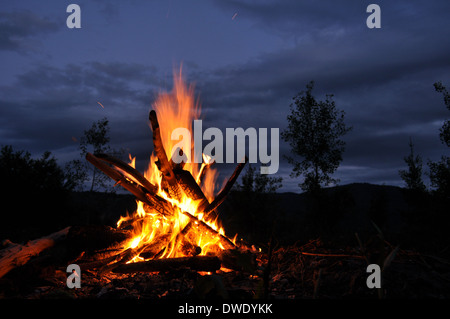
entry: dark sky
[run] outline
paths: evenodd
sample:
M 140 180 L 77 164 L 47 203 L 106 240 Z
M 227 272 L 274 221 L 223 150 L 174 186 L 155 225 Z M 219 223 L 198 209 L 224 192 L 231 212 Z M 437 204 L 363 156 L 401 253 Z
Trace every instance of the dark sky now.
M 48 149 L 62 164 L 79 156 L 78 145 L 72 138 L 78 138 L 92 123 L 106 116 L 110 121 L 112 147 L 126 149 L 137 158 L 139 169 L 147 164 L 152 147 L 148 113 L 158 91 L 172 90 L 172 71 L 182 63 L 185 79 L 194 84 L 202 107 L 205 127 L 279 127 L 281 132 L 287 125 L 286 119 L 292 99 L 311 80 L 315 81 L 314 96 L 323 100 L 326 94 L 333 94 L 337 107 L 346 112 L 346 123 L 354 128 L 344 139 L 347 143 L 343 161 L 335 175 L 344 184 L 355 182 L 402 185 L 397 171 L 406 167 L 402 157 L 407 156 L 409 137 L 413 139 L 416 151 L 425 161 L 436 160 L 449 151 L 439 140 L 439 129 L 448 115 L 442 95 L 434 91 L 433 83 L 440 81 L 450 89 L 450 4 L 448 0 L 426 1 L 397 0 L 347 1 L 326 0 L 316 1 L 235 0 L 229 1 L 102 1 L 3 1 L 0 10 L 0 145 L 12 145 L 17 150 L 27 150 L 37 157 Z M 282 191 L 299 191 L 297 185 L 301 180 L 288 177 L 292 167 L 282 157 L 278 175 L 284 178 Z M 69 29 L 66 25 L 66 6 L 76 2 L 81 8 L 81 29 Z M 381 29 L 368 29 L 366 8 L 372 2 L 381 7 Z M 229 164 L 222 169 L 217 165 L 222 177 L 229 176 Z M 281 141 L 280 154 L 289 154 L 289 147 Z

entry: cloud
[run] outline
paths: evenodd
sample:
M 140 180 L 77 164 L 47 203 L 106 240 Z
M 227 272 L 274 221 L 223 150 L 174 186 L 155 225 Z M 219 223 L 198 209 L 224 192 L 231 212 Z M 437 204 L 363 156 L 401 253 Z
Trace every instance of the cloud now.
M 112 133 L 125 143 L 130 140 L 142 138 L 147 127 L 148 110 L 151 104 L 142 102 L 144 95 L 149 94 L 154 90 L 157 80 L 156 67 L 130 63 L 112 62 L 90 62 L 82 65 L 70 64 L 61 67 L 57 67 L 45 64 L 40 64 L 17 76 L 14 82 L 10 85 L 0 87 L 0 106 L 1 123 L 0 138 L 3 144 L 13 144 L 32 152 L 42 150 L 54 150 L 63 149 L 71 145 L 75 147 L 71 137 L 79 138 L 86 129 L 95 121 L 105 116 L 110 119 L 111 124 L 117 129 Z M 131 133 L 136 127 L 140 127 L 140 132 Z M 99 106 L 98 102 L 102 103 L 105 109 Z M 142 124 L 137 123 L 138 117 Z
M 48 18 L 39 16 L 32 12 L 28 11 L 23 11 L 19 12 L 0 12 L 0 50 L 9 51 L 20 51 L 18 52 L 34 51 L 34 46 L 39 36 L 52 33 L 57 31 L 62 27 L 54 21 L 53 21 Z

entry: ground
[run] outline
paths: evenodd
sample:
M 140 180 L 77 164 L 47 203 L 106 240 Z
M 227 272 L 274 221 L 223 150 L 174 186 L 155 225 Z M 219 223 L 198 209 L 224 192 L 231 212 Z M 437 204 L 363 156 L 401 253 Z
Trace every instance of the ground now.
M 269 252 L 255 253 L 258 269 L 253 273 L 237 271 L 218 271 L 214 274 L 197 272 L 187 269 L 172 270 L 155 273 L 137 273 L 124 275 L 111 273 L 100 275 L 93 272 L 81 270 L 81 288 L 69 289 L 66 284 L 67 276 L 65 265 L 49 265 L 37 270 L 32 264 L 12 271 L 0 280 L 1 298 L 26 299 L 91 299 L 200 300 L 204 299 L 215 300 L 235 300 L 316 299 L 426 299 L 450 299 L 450 263 L 437 257 L 404 250 L 398 249 L 390 263 L 381 273 L 382 289 L 368 288 L 366 281 L 370 274 L 366 271 L 368 263 L 365 259 L 376 258 L 360 248 L 330 249 L 324 246 L 318 239 L 303 245 L 294 245 L 274 248 L 271 253 L 269 262 Z

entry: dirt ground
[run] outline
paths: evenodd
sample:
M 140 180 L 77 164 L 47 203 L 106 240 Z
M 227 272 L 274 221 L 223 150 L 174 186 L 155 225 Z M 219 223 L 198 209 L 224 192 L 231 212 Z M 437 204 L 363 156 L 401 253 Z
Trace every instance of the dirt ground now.
M 368 288 L 366 281 L 371 274 L 367 272 L 367 263 L 376 258 L 375 253 L 354 248 L 336 249 L 328 249 L 318 239 L 303 245 L 294 245 L 283 247 L 276 247 L 270 252 L 255 253 L 258 269 L 254 272 L 220 270 L 212 274 L 193 271 L 189 269 L 176 269 L 151 273 L 116 274 L 108 273 L 100 275 L 87 270 L 81 272 L 81 288 L 68 289 L 66 282 L 68 275 L 65 264 L 54 264 L 42 256 L 46 262 L 31 262 L 24 266 L 15 269 L 0 279 L 0 297 L 7 299 L 141 299 L 161 300 L 172 299 L 198 300 L 203 299 L 218 300 L 320 299 L 450 299 L 450 262 L 437 257 L 398 249 L 381 272 L 381 288 Z

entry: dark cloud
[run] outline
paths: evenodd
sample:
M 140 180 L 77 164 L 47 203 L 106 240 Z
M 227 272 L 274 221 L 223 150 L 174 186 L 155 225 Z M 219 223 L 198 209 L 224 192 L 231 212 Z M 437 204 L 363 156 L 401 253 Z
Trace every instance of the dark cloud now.
M 92 62 L 82 65 L 69 64 L 61 68 L 48 65 L 38 65 L 28 71 L 17 76 L 16 81 L 10 86 L 0 87 L 0 109 L 2 129 L 0 135 L 3 144 L 13 144 L 31 151 L 35 151 L 39 149 L 56 150 L 70 147 L 75 148 L 71 137 L 79 138 L 83 132 L 95 121 L 105 116 L 109 118 L 115 128 L 112 132 L 115 136 L 117 142 L 128 142 L 131 138 L 130 131 L 138 126 L 141 132 L 145 130 L 150 105 L 142 103 L 141 98 L 152 89 L 149 83 L 156 79 L 156 69 L 152 66 L 113 62 L 109 63 Z M 143 134 L 138 131 L 133 138 L 140 140 Z M 142 90 L 133 86 L 134 82 L 146 87 Z M 141 116 L 142 122 L 140 126 L 136 121 L 136 116 Z M 100 106 L 99 101 L 105 109 Z
M 33 50 L 33 43 L 30 42 L 42 35 L 58 31 L 60 29 L 61 25 L 45 17 L 42 17 L 30 11 L 23 11 L 21 12 L 0 12 L 0 50 L 11 51 L 21 51 L 19 52 Z
M 366 24 L 366 18 L 370 15 L 366 11 L 367 6 L 374 2 L 368 1 L 329 0 L 315 1 L 276 1 L 264 0 L 260 1 L 250 0 L 236 0 L 224 1 L 216 0 L 215 4 L 225 10 L 238 13 L 240 19 L 245 19 L 254 22 L 258 28 L 263 28 L 278 35 L 295 38 L 298 43 L 325 37 L 331 38 L 341 35 L 355 34 L 367 31 Z M 381 7 L 382 28 L 391 32 L 401 32 L 406 36 L 416 35 L 415 38 L 425 35 L 424 30 L 433 30 L 446 32 L 447 26 L 447 13 L 450 9 L 450 3 L 444 0 L 436 1 L 431 5 L 419 0 L 409 1 L 398 1 L 380 0 L 376 2 Z M 440 37 L 439 32 L 432 36 Z

